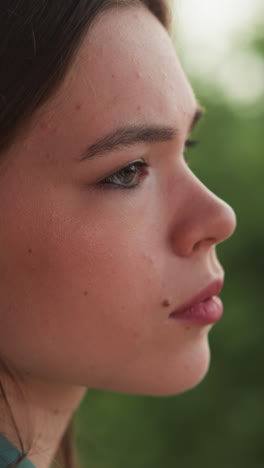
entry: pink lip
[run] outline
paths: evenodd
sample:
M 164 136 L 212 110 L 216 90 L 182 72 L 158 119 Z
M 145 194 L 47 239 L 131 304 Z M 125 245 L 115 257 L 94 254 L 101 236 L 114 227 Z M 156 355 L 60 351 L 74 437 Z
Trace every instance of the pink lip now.
M 222 317 L 223 313 L 223 305 L 221 299 L 217 297 L 221 290 L 223 286 L 223 280 L 219 279 L 211 283 L 198 294 L 185 304 L 175 311 L 171 313 L 169 317 L 177 320 L 189 322 L 200 325 L 207 325 L 212 324 L 218 321 Z

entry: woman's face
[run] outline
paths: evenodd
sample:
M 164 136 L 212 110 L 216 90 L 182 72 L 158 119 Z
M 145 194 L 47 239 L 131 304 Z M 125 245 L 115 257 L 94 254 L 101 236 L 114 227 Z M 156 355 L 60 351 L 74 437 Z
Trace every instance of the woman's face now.
M 177 393 L 193 386 L 204 376 L 208 366 L 209 354 L 207 337 L 210 325 L 172 319 L 169 314 L 187 302 L 211 282 L 223 278 L 223 272 L 215 253 L 216 244 L 230 236 L 234 230 L 235 218 L 231 208 L 209 191 L 191 172 L 184 159 L 183 152 L 197 108 L 195 97 L 183 73 L 168 35 L 155 17 L 143 7 L 128 7 L 108 11 L 96 23 L 87 36 L 63 84 L 53 97 L 36 113 L 26 132 L 13 145 L 1 170 L 0 199 L 1 225 L 0 229 L 1 273 L 0 296 L 1 309 L 0 354 L 28 377 L 123 392 L 162 395 Z M 119 171 L 132 163 L 136 164 L 123 172 Z M 145 161 L 150 167 L 139 167 Z

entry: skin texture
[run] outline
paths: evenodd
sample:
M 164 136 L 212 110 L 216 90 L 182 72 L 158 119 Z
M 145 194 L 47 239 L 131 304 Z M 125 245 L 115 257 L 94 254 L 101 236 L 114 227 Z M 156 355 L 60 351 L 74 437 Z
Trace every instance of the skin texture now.
M 86 387 L 139 394 L 168 395 L 183 391 L 197 384 L 205 375 L 209 362 L 208 333 L 210 326 L 198 326 L 169 319 L 169 315 L 214 280 L 223 277 L 223 271 L 216 257 L 215 245 L 231 236 L 235 226 L 235 217 L 232 209 L 203 186 L 187 166 L 183 156 L 184 146 L 197 105 L 194 95 L 183 73 L 168 35 L 153 15 L 142 7 L 110 11 L 101 17 L 86 38 L 61 88 L 35 115 L 26 133 L 14 143 L 0 172 L 1 252 L 1 273 L 0 296 L 1 307 L 0 354 L 24 376 L 24 390 L 34 424 L 38 450 L 30 457 L 39 468 L 47 466 L 70 416 L 82 398 Z M 155 143 L 142 143 L 89 160 L 79 161 L 85 149 L 118 127 L 128 125 L 164 125 L 174 128 L 178 134 L 172 140 Z M 136 189 L 125 190 L 108 185 L 101 189 L 98 182 L 136 160 L 146 159 L 151 167 L 138 172 Z M 13 394 L 12 399 L 18 420 L 25 424 L 22 406 Z M 44 430 L 54 427 L 52 435 Z

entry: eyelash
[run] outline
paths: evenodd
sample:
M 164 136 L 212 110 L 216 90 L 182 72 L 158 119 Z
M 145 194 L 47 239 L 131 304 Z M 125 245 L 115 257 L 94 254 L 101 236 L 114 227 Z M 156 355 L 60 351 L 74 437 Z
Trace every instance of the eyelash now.
M 138 160 L 128 165 L 111 175 L 101 181 L 97 185 L 102 189 L 125 189 L 125 190 L 138 188 L 141 183 L 140 181 L 131 185 L 124 185 L 118 182 L 114 181 L 117 177 L 121 175 L 125 176 L 134 167 L 134 174 L 139 177 L 140 180 L 148 175 L 148 167 L 152 167 L 145 161 Z M 189 139 L 185 143 L 185 149 L 191 149 L 198 145 L 198 141 Z

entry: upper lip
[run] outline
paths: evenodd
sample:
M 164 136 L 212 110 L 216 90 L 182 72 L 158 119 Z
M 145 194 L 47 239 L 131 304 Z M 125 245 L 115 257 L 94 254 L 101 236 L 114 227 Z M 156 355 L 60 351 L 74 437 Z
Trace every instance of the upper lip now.
M 173 315 L 181 312 L 194 306 L 195 305 L 205 301 L 214 296 L 217 296 L 221 291 L 223 287 L 224 280 L 222 279 L 217 279 L 212 282 L 203 289 L 196 295 L 191 299 L 179 308 L 171 313 L 170 315 Z

